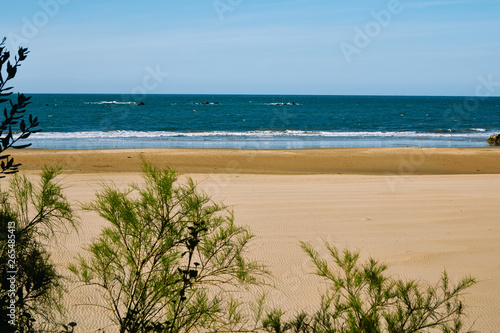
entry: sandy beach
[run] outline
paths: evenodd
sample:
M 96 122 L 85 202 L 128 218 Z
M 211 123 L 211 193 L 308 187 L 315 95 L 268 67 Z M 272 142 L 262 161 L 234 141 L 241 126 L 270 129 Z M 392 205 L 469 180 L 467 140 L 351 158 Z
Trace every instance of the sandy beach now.
M 389 265 L 389 273 L 395 277 L 436 283 L 445 269 L 453 281 L 471 274 L 479 283 L 466 291 L 467 323 L 480 332 L 498 332 L 500 325 L 500 193 L 500 149 L 492 147 L 459 149 L 391 148 L 294 150 L 165 150 L 143 149 L 137 150 L 59 151 L 27 150 L 10 152 L 21 165 L 20 169 L 31 176 L 35 175 L 43 165 L 60 165 L 65 169 L 61 180 L 72 203 L 91 201 L 103 182 L 113 181 L 119 186 L 140 181 L 140 153 L 155 166 L 172 168 L 198 182 L 200 187 L 234 210 L 236 223 L 250 227 L 256 237 L 250 249 L 250 256 L 266 264 L 273 273 L 277 289 L 270 291 L 269 303 L 287 311 L 315 307 L 319 302 L 324 285 L 313 274 L 313 268 L 300 248 L 300 241 L 310 242 L 320 253 L 325 253 L 322 244 L 326 241 L 340 248 L 359 249 L 363 258 L 373 257 Z M 71 285 L 66 301 L 69 310 L 68 319 L 78 323 L 79 332 L 93 332 L 107 324 L 106 314 L 99 308 L 78 304 L 99 302 L 94 293 L 83 288 L 74 289 Z M 60 246 L 54 247 L 53 257 L 66 275 L 64 268 L 100 231 L 105 222 L 94 214 L 78 210 L 82 219 L 80 233 L 67 235 Z M 6 178 L 0 181 L 5 190 Z
M 141 170 L 140 154 L 144 156 L 148 161 L 160 167 L 170 167 L 181 173 L 302 174 L 351 174 L 392 175 L 481 174 L 500 174 L 500 149 L 495 147 L 477 148 L 409 148 L 351 148 L 329 149 L 267 150 L 211 149 L 127 149 L 105 150 L 37 150 L 33 149 L 11 152 L 18 162 L 24 164 L 23 170 L 38 170 L 45 165 L 61 165 L 67 172 L 97 173 L 120 172 L 136 172 Z

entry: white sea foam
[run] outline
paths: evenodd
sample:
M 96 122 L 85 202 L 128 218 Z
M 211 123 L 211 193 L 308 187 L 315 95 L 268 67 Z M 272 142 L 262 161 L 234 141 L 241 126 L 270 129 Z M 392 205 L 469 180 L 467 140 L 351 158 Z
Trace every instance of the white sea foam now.
M 266 103 L 266 105 L 285 106 L 296 106 L 300 105 L 299 103 L 291 102 L 274 102 L 272 103 Z
M 134 105 L 138 103 L 134 102 L 123 102 L 115 101 L 100 101 L 98 102 L 85 102 L 85 104 L 99 105 L 108 104 L 126 105 Z
M 466 129 L 472 132 L 485 132 L 486 130 L 487 129 L 479 128 L 469 128 L 471 129 Z
M 126 131 L 122 130 L 116 131 L 63 132 L 42 132 L 34 134 L 32 138 L 39 139 L 107 139 L 148 138 L 154 139 L 163 138 L 207 139 L 228 138 L 254 139 L 292 138 L 400 138 L 433 138 L 437 139 L 456 138 L 483 138 L 490 134 L 483 129 L 476 129 L 476 131 L 466 131 L 458 133 L 448 132 L 424 132 L 403 131 L 399 132 L 391 131 L 387 132 L 381 131 L 370 132 L 366 131 L 356 132 L 315 131 L 285 130 L 287 131 L 255 131 L 239 132 L 227 131 L 177 132 L 157 131 L 153 132 L 143 131 Z

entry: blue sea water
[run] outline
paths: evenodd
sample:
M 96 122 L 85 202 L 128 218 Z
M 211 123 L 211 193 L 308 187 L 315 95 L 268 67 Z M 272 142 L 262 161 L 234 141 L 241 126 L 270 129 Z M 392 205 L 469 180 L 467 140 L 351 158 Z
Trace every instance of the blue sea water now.
M 500 98 L 450 97 L 348 96 L 197 95 L 146 95 L 139 98 L 133 95 L 91 94 L 33 94 L 28 111 L 38 118 L 42 131 L 31 136 L 32 148 L 53 149 L 123 148 L 236 148 L 281 149 L 349 147 L 395 147 L 408 146 L 431 147 L 482 147 L 488 145 L 486 140 L 489 135 L 500 132 Z

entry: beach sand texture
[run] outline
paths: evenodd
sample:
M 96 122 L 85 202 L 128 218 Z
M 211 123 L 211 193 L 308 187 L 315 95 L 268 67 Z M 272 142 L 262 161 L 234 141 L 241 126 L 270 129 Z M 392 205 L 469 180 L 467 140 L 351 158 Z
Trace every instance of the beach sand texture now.
M 500 173 L 500 150 L 496 147 L 474 148 L 408 148 L 351 148 L 329 149 L 271 150 L 205 149 L 127 149 L 105 150 L 26 150 L 11 152 L 16 157 L 16 161 L 24 164 L 23 170 L 37 170 L 46 165 L 60 164 L 66 171 L 83 172 L 129 172 L 140 171 L 142 165 L 138 155 L 143 154 L 150 161 L 159 166 L 173 168 L 179 172 L 198 173 L 302 174 L 374 174 L 378 175 L 427 174 L 483 174 Z
M 43 164 L 60 163 L 66 169 L 62 179 L 68 198 L 74 203 L 91 201 L 103 182 L 113 181 L 119 186 L 141 181 L 139 152 L 144 152 L 146 159 L 156 166 L 170 166 L 198 181 L 199 187 L 234 210 L 236 223 L 249 226 L 256 236 L 248 254 L 261 261 L 272 271 L 277 288 L 269 292 L 268 303 L 290 311 L 318 306 L 324 284 L 312 274 L 314 270 L 300 247 L 300 241 L 310 242 L 320 253 L 327 255 L 322 245 L 324 240 L 342 249 L 360 250 L 362 258 L 372 257 L 388 264 L 390 274 L 396 277 L 436 283 L 445 269 L 453 281 L 468 275 L 475 277 L 479 283 L 465 292 L 469 325 L 480 332 L 497 332 L 500 325 L 500 184 L 500 149 L 486 148 L 462 149 L 377 148 L 368 149 L 276 151 L 164 150 L 69 151 L 44 151 L 28 150 L 15 152 L 16 161 L 23 163 L 21 169 L 32 177 Z M 65 300 L 69 310 L 68 319 L 78 323 L 78 331 L 88 332 L 106 326 L 106 313 L 100 308 L 78 304 L 103 304 L 90 288 L 69 286 L 70 292 Z M 53 258 L 63 270 L 100 231 L 106 223 L 93 212 L 80 212 L 82 219 L 79 234 L 72 233 L 63 238 L 62 245 L 53 248 Z M 5 179 L 0 182 L 5 190 Z

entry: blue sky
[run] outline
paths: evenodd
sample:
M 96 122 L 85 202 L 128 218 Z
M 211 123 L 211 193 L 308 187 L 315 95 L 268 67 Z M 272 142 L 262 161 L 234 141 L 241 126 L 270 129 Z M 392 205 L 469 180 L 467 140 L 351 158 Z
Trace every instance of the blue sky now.
M 51 0 L 2 2 L 2 17 L 0 21 L 0 35 L 7 36 L 9 47 L 28 46 L 31 52 L 14 82 L 16 90 L 25 92 L 84 93 L 239 93 L 256 94 L 461 95 L 473 96 L 482 76 L 491 80 L 491 95 L 500 96 L 500 0 L 358 0 L 297 0 L 293 1 L 233 0 L 147 0 L 141 1 L 119 0 Z

